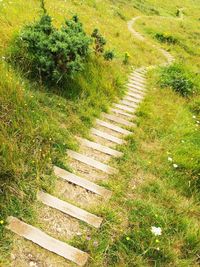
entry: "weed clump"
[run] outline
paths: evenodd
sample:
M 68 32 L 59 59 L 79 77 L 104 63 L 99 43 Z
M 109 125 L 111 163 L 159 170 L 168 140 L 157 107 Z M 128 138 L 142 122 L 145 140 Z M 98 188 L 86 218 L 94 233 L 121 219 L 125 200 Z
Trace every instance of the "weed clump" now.
M 176 64 L 161 69 L 160 81 L 161 87 L 170 87 L 181 95 L 185 97 L 191 95 L 194 91 L 195 85 L 191 75 L 185 70 L 183 66 Z
M 83 25 L 79 21 L 78 16 L 73 16 L 72 20 L 66 20 L 65 24 L 59 29 L 53 28 L 51 17 L 45 13 L 40 20 L 30 25 L 25 26 L 16 39 L 12 49 L 12 59 L 18 64 L 25 67 L 33 75 L 40 78 L 42 80 L 47 80 L 53 82 L 57 82 L 68 76 L 72 76 L 74 73 L 82 70 L 84 59 L 89 55 L 89 46 L 91 43 L 91 38 L 87 36 L 83 29 Z
M 91 37 L 94 38 L 94 44 L 95 42 L 94 50 L 96 54 L 102 54 L 104 52 L 104 48 L 106 44 L 106 40 L 99 31 L 98 29 L 94 29 L 93 33 L 92 33 Z
M 104 55 L 103 55 L 105 60 L 110 61 L 112 61 L 114 59 L 115 55 L 114 51 L 112 50 L 108 50 L 106 51 L 105 51 Z
M 160 42 L 162 43 L 173 44 L 173 45 L 179 43 L 179 40 L 175 37 L 171 35 L 163 33 L 156 33 L 155 35 L 155 39 L 156 39 Z

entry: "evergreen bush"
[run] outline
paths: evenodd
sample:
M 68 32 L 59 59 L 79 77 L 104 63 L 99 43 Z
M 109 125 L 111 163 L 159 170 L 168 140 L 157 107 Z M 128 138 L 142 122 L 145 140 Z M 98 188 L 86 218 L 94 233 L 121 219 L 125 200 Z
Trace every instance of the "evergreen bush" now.
M 17 63 L 28 68 L 29 73 L 35 76 L 39 76 L 43 80 L 47 80 L 53 82 L 58 82 L 67 77 L 68 76 L 72 76 L 74 73 L 83 69 L 83 65 L 84 59 L 89 55 L 89 46 L 91 43 L 91 38 L 87 36 L 83 29 L 83 27 L 76 15 L 70 20 L 66 20 L 65 24 L 59 29 L 54 28 L 51 17 L 48 14 L 44 13 L 40 20 L 30 25 L 24 27 L 15 41 L 14 46 L 14 58 Z

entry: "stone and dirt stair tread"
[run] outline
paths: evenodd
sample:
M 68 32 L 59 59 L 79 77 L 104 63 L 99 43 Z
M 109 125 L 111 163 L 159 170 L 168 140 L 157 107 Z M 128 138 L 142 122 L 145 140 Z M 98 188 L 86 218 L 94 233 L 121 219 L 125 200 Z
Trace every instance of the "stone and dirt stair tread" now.
M 89 147 L 85 145 L 80 142 L 79 143 L 79 153 L 84 154 L 85 156 L 93 158 L 93 159 L 101 162 L 106 164 L 110 164 L 109 163 L 112 157 L 111 155 L 107 154 L 95 149 Z
M 102 144 L 90 141 L 90 140 L 79 137 L 76 138 L 80 141 L 81 145 L 82 143 L 85 147 L 86 146 L 93 149 L 109 155 L 112 156 L 116 157 L 120 157 L 123 156 L 123 153 L 121 152 L 106 146 L 102 145 Z
M 133 133 L 129 131 L 118 126 L 108 122 L 98 119 L 97 118 L 96 122 L 98 125 L 108 128 L 112 130 L 120 133 L 126 135 L 132 134 Z
M 125 105 L 116 103 L 115 105 L 114 103 L 114 107 L 122 110 L 127 112 L 134 113 L 135 109 L 133 108 L 128 107 Z
M 120 109 L 116 108 L 111 108 L 110 111 L 115 114 L 121 115 L 125 118 L 131 120 L 132 118 L 133 120 L 135 116 Z
M 103 197 L 106 199 L 108 199 L 111 197 L 112 193 L 111 191 L 90 181 L 84 178 L 69 172 L 56 166 L 54 166 L 54 171 L 55 175 L 62 179 L 66 181 L 84 188 L 87 190 Z
M 80 250 L 74 247 L 69 245 L 66 243 L 52 237 L 47 234 L 39 229 L 16 218 L 11 216 L 7 219 L 8 224 L 6 227 L 13 232 L 18 235 L 25 238 L 25 239 L 29 240 L 43 248 L 67 259 L 75 263 L 80 266 L 84 266 L 88 260 L 89 256 L 87 253 Z
M 79 176 L 89 180 L 90 181 L 94 183 L 98 183 L 102 181 L 107 181 L 109 177 L 109 174 L 101 171 L 91 166 L 81 162 L 73 159 L 74 158 L 69 158 L 68 162 L 69 166 L 73 169 L 73 173 Z
M 122 118 L 121 118 L 118 116 L 106 113 L 103 113 L 102 116 L 104 118 L 111 121 L 116 123 L 122 125 L 129 127 L 134 127 L 137 126 L 133 123 Z
M 93 214 L 78 207 L 51 195 L 42 191 L 39 191 L 37 195 L 38 200 L 42 202 L 44 204 L 60 211 L 72 217 L 87 223 L 92 226 L 96 228 L 99 228 L 103 220 L 103 219 Z
M 91 131 L 92 134 L 105 139 L 113 143 L 121 145 L 125 143 L 125 140 L 122 139 L 107 133 L 103 131 L 99 130 L 95 128 L 92 128 Z
M 117 169 L 115 169 L 115 168 L 103 163 L 93 159 L 93 158 L 85 156 L 85 155 L 79 153 L 68 149 L 67 152 L 68 156 L 72 157 L 74 159 L 83 163 L 99 170 L 106 173 L 111 174 L 117 173 Z

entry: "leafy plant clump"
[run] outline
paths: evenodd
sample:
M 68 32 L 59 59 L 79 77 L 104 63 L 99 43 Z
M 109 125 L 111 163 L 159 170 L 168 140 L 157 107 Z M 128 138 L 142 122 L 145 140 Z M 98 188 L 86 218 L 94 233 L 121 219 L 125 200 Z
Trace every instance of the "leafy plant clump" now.
M 103 55 L 105 60 L 110 61 L 112 61 L 114 59 L 115 55 L 114 51 L 112 50 L 108 50 L 106 51 L 105 51 L 104 55 Z
M 59 29 L 53 27 L 51 18 L 48 14 L 44 14 L 39 21 L 25 27 L 21 32 L 15 41 L 14 46 L 14 60 L 22 66 L 28 66 L 29 73 L 35 76 L 39 76 L 42 80 L 46 80 L 56 82 L 60 81 L 68 76 L 71 76 L 75 73 L 82 70 L 84 59 L 89 55 L 89 46 L 91 43 L 91 38 L 87 36 L 83 29 L 83 25 L 79 21 L 78 16 L 73 16 L 72 20 L 66 20 L 65 24 Z
M 177 38 L 171 35 L 163 33 L 157 33 L 156 32 L 155 37 L 158 41 L 162 43 L 173 44 L 173 45 L 178 43 L 179 42 Z
M 175 91 L 182 95 L 183 96 L 187 96 L 191 95 L 194 91 L 195 85 L 191 76 L 182 66 L 175 64 L 161 70 L 160 82 L 161 86 L 162 87 L 170 87 Z
M 106 40 L 99 31 L 98 29 L 94 29 L 93 33 L 92 33 L 91 37 L 94 38 L 95 46 L 94 45 L 94 50 L 96 54 L 102 54 L 104 52 L 104 48 L 106 44 Z

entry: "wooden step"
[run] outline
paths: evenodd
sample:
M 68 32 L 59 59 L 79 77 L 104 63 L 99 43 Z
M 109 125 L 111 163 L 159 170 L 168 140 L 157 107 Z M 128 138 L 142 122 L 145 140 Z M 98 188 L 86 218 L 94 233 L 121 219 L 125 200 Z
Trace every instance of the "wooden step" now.
M 125 99 L 124 100 L 132 102 L 137 104 L 141 102 L 141 100 L 139 99 L 128 96 L 127 96 L 123 98 Z
M 129 113 L 125 112 L 120 109 L 111 108 L 110 110 L 111 112 L 125 116 L 130 119 L 134 118 L 136 116 Z
M 113 115 L 105 113 L 104 114 L 103 112 L 102 117 L 117 123 L 130 127 L 135 127 L 135 124 L 131 122 L 121 118 L 118 116 Z
M 64 180 L 75 185 L 77 185 L 89 191 L 101 196 L 106 200 L 110 198 L 112 194 L 113 193 L 109 190 L 92 182 L 91 182 L 84 178 L 78 176 L 65 170 L 58 167 L 54 166 L 54 171 L 55 175 Z
M 137 108 L 138 106 L 138 104 L 136 103 L 125 100 L 121 100 L 120 103 L 121 104 L 134 108 Z
M 143 77 L 134 73 L 133 73 L 129 75 L 129 78 L 135 79 L 142 82 L 146 82 L 146 77 Z
M 79 161 L 92 167 L 102 171 L 109 174 L 113 174 L 118 172 L 118 170 L 114 168 L 109 166 L 110 165 L 105 164 L 93 159 L 93 158 L 86 156 L 77 152 L 71 150 L 67 150 L 67 154 L 74 159 Z
M 114 104 L 114 107 L 121 109 L 125 111 L 127 111 L 132 113 L 136 110 L 133 108 L 131 108 L 124 105 L 118 104 Z
M 136 93 L 132 92 L 127 92 L 127 95 L 131 97 L 135 98 L 139 100 L 142 100 L 144 98 L 144 94 L 138 93 L 134 92 Z
M 129 131 L 113 124 L 107 122 L 102 120 L 97 119 L 96 122 L 97 124 L 106 128 L 110 129 L 119 133 L 127 135 L 131 134 L 133 133 Z
M 136 73 L 134 73 L 129 76 L 131 77 L 142 81 L 146 81 L 146 79 L 144 75 L 140 75 Z
M 119 151 L 112 149 L 106 146 L 104 146 L 98 143 L 90 141 L 89 140 L 78 137 L 77 137 L 81 144 L 83 144 L 83 145 L 93 149 L 101 152 L 115 157 L 119 157 L 123 156 L 123 153 Z
M 146 84 L 147 83 L 143 81 L 139 81 L 133 78 L 131 78 L 129 79 L 129 83 L 130 83 L 140 86 L 145 86 Z
M 122 139 L 116 137 L 112 135 L 106 133 L 94 128 L 92 128 L 91 131 L 91 133 L 95 135 L 105 139 L 114 143 L 119 144 L 120 144 L 120 145 L 125 143 L 126 142 Z
M 141 95 L 144 96 L 145 95 L 145 91 L 139 90 L 138 89 L 129 87 L 128 90 L 128 92 L 136 93 Z
M 136 88 L 136 89 L 144 91 L 146 88 L 145 86 L 138 86 L 132 83 L 128 83 L 127 86 L 132 88 Z
M 65 201 L 59 199 L 47 193 L 40 191 L 42 192 L 38 192 L 37 197 L 39 201 L 48 206 L 58 210 L 62 212 L 79 220 L 83 221 L 96 228 L 99 228 L 103 220 L 103 219 L 86 211 L 71 204 Z
M 37 228 L 25 223 L 18 219 L 14 217 L 10 216 L 7 220 L 8 224 L 6 228 L 18 235 L 25 238 L 25 239 L 29 240 L 43 248 L 60 256 L 64 257 L 64 258 L 73 262 L 80 266 L 84 266 L 86 263 L 88 259 L 89 255 L 86 253 L 61 241 L 58 240 L 48 235 L 44 232 Z

